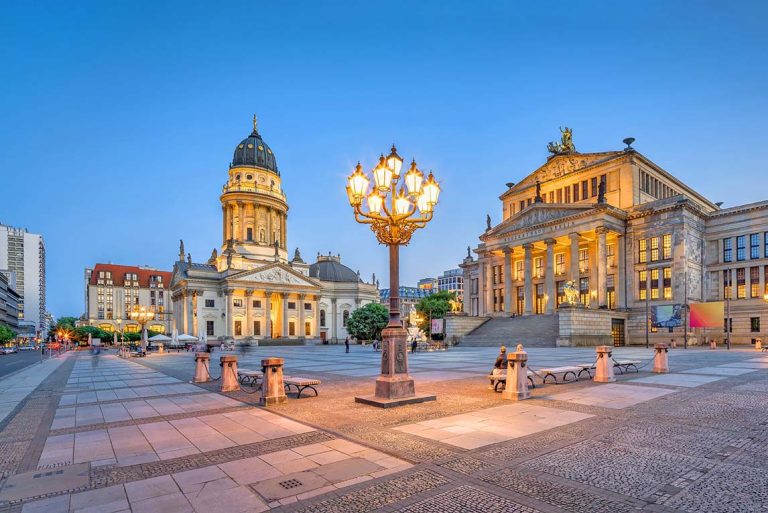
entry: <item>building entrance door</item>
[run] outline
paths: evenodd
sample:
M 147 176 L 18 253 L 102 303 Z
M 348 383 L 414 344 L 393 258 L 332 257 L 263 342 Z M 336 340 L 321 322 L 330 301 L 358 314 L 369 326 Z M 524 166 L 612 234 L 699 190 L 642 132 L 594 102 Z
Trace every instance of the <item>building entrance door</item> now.
M 625 345 L 625 323 L 624 319 L 611 319 L 611 327 L 613 343 L 614 347 L 620 347 Z

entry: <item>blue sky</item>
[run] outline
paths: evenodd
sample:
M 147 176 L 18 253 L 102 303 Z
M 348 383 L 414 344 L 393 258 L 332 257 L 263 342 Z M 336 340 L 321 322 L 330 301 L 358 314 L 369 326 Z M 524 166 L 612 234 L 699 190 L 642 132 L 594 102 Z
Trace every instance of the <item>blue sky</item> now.
M 195 260 L 205 260 L 221 239 L 219 195 L 235 145 L 249 133 L 252 113 L 259 114 L 260 131 L 277 156 L 290 206 L 288 233 L 290 249 L 298 245 L 306 258 L 331 250 L 368 278 L 373 271 L 385 282 L 386 251 L 365 227 L 355 224 L 344 194 L 344 179 L 359 159 L 369 168 L 394 141 L 405 158 L 413 157 L 443 183 L 443 194 L 434 221 L 403 250 L 401 275 L 404 285 L 456 266 L 485 226 L 486 212 L 499 221 L 504 182 L 518 181 L 546 160 L 546 142 L 557 138 L 559 125 L 574 127 L 574 142 L 580 151 L 607 151 L 622 147 L 621 138 L 633 136 L 640 151 L 714 201 L 733 205 L 766 199 L 766 66 L 768 2 L 430 2 L 37 2 L 1 0 L 0 13 L 0 221 L 44 234 L 47 246 L 48 304 L 54 315 L 80 315 L 83 310 L 83 269 L 99 261 L 171 268 L 181 237 Z

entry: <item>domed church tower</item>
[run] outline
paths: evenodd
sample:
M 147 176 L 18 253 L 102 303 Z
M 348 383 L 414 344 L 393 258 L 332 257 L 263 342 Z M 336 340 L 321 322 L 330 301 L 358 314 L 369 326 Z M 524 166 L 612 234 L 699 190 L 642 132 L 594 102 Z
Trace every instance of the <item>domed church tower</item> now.
M 217 267 L 220 271 L 226 269 L 247 269 L 270 262 L 287 262 L 287 215 L 288 207 L 283 190 L 275 156 L 258 132 L 256 116 L 253 117 L 253 132 L 236 146 L 229 170 L 229 176 L 221 197 L 223 223 L 222 250 L 217 261 Z

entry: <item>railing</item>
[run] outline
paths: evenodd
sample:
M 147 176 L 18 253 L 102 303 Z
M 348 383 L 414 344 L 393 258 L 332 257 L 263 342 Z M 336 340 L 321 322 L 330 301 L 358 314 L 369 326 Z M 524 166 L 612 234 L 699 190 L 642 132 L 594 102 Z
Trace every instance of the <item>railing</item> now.
M 264 194 L 285 200 L 285 194 L 282 192 L 273 188 L 257 186 L 233 185 L 226 185 L 222 187 L 223 193 L 234 192 L 248 192 Z

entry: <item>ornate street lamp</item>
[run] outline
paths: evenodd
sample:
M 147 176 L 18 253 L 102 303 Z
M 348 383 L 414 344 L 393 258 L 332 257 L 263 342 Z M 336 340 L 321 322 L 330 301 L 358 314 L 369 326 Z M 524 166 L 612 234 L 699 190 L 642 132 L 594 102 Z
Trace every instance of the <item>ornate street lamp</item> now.
M 130 313 L 130 318 L 138 323 L 141 328 L 142 348 L 142 352 L 146 354 L 147 343 L 146 324 L 155 317 L 155 313 L 143 306 L 136 305 Z
M 373 185 L 359 163 L 348 179 L 346 191 L 357 222 L 369 225 L 380 243 L 388 246 L 390 266 L 389 307 L 389 323 L 382 333 L 382 354 L 381 375 L 377 378 L 374 396 L 356 397 L 356 401 L 382 407 L 434 400 L 434 395 L 416 395 L 414 381 L 408 374 L 407 355 L 407 332 L 402 325 L 400 315 L 399 278 L 399 246 L 408 244 L 415 230 L 424 227 L 431 219 L 440 194 L 440 187 L 430 172 L 426 181 L 414 160 L 403 177 L 400 173 L 403 161 L 393 144 L 389 157 L 380 156 L 378 163 L 371 172 Z

